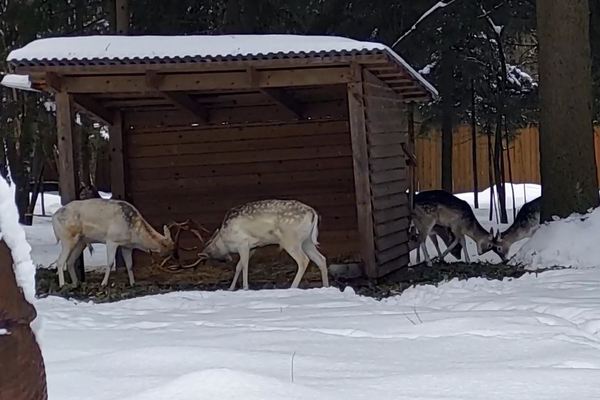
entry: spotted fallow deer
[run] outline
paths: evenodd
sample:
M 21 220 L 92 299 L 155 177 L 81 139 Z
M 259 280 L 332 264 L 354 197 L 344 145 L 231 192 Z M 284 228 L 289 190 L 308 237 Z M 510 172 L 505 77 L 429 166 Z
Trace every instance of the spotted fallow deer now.
M 135 249 L 158 253 L 163 256 L 173 254 L 175 246 L 167 226 L 164 226 L 164 236 L 154 230 L 135 207 L 127 202 L 119 200 L 103 199 L 88 199 L 73 201 L 62 207 L 54 213 L 52 220 L 53 229 L 57 240 L 61 243 L 62 249 L 57 261 L 56 261 L 60 286 L 64 286 L 64 269 L 68 270 L 73 284 L 77 285 L 78 281 L 74 268 L 75 261 L 81 254 L 85 247 L 95 243 L 106 243 L 107 257 L 107 264 L 102 286 L 107 285 L 110 272 L 114 263 L 116 250 L 120 247 L 126 265 L 130 285 L 134 284 L 132 252 Z
M 511 226 L 497 236 L 493 250 L 503 261 L 507 261 L 509 252 L 513 244 L 523 239 L 531 237 L 540 226 L 540 218 L 541 196 L 524 204 L 517 214 L 514 221 Z
M 426 238 L 431 234 L 433 227 L 437 225 L 448 228 L 455 236 L 453 241 L 441 255 L 442 260 L 458 243 L 462 245 L 466 262 L 470 262 L 465 239 L 465 235 L 470 237 L 476 242 L 478 251 L 480 255 L 492 250 L 495 240 L 494 231 L 487 232 L 477 220 L 469 204 L 453 195 L 443 190 L 422 191 L 414 196 L 413 221 L 419 233 L 419 241 L 424 253 L 426 261 L 430 266 L 431 261 L 425 245 Z
M 291 286 L 297 288 L 310 261 L 314 262 L 320 270 L 323 286 L 329 286 L 326 258 L 318 250 L 318 225 L 320 217 L 315 209 L 298 201 L 292 200 L 264 200 L 249 203 L 236 207 L 227 212 L 221 225 L 207 242 L 200 256 L 204 257 L 227 261 L 231 261 L 231 254 L 239 254 L 239 260 L 236 266 L 235 274 L 229 290 L 234 290 L 241 272 L 243 272 L 243 289 L 248 290 L 248 268 L 249 260 L 256 248 L 275 244 L 281 247 L 294 259 L 298 266 L 297 272 Z

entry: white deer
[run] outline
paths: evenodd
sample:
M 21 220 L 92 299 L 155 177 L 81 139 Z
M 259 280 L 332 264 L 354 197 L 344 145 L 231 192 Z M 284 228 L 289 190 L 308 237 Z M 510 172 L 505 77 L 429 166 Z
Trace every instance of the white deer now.
M 292 200 L 266 200 L 248 203 L 232 209 L 226 213 L 222 224 L 207 242 L 201 254 L 202 257 L 231 261 L 231 254 L 239 254 L 239 260 L 236 266 L 235 274 L 229 290 L 234 290 L 241 272 L 243 272 L 243 289 L 248 290 L 248 268 L 249 260 L 257 247 L 276 244 L 283 248 L 294 259 L 298 266 L 297 273 L 290 287 L 297 288 L 311 260 L 319 267 L 324 288 L 329 286 L 326 258 L 317 250 L 319 214 L 313 208 L 298 201 Z
M 135 283 L 132 267 L 133 267 L 132 253 L 133 249 L 138 249 L 148 252 L 154 252 L 164 255 L 172 254 L 175 249 L 175 244 L 172 239 L 168 227 L 164 225 L 164 236 L 153 229 L 134 206 L 125 201 L 108 199 L 93 199 L 72 201 L 55 212 L 52 218 L 52 223 L 55 236 L 62 246 L 61 252 L 56 262 L 57 266 L 60 287 L 64 286 L 64 270 L 68 269 L 73 284 L 77 286 L 78 282 L 74 267 L 75 260 L 79 257 L 86 246 L 91 248 L 92 243 L 106 243 L 107 257 L 107 264 L 104 277 L 101 285 L 105 286 L 108 282 L 109 275 L 115 260 L 115 255 L 117 248 L 121 247 L 128 274 L 130 286 Z

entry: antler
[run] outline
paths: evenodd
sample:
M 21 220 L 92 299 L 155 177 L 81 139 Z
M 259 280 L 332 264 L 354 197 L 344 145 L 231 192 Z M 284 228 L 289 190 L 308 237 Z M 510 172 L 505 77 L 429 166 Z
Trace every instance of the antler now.
M 159 264 L 159 268 L 166 269 L 170 271 L 175 271 L 185 269 L 194 268 L 207 258 L 204 254 L 199 254 L 199 259 L 190 264 L 182 265 L 179 261 L 179 250 L 190 251 L 198 249 L 198 246 L 190 248 L 185 248 L 180 246 L 180 236 L 182 231 L 187 231 L 191 233 L 203 243 L 205 242 L 199 230 L 209 233 L 205 228 L 190 219 L 187 220 L 182 222 L 176 222 L 174 221 L 167 224 L 168 229 L 178 228 L 174 236 L 173 234 L 175 246 L 174 253 L 169 255 Z M 165 266 L 169 260 L 175 261 L 175 264 L 171 264 L 165 267 Z

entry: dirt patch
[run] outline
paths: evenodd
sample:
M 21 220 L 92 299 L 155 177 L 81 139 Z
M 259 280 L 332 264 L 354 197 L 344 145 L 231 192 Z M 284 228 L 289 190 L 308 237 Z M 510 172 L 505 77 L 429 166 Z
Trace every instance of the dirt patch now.
M 86 281 L 76 288 L 66 286 L 60 290 L 55 270 L 39 269 L 36 276 L 37 294 L 41 297 L 53 295 L 80 300 L 90 300 L 96 302 L 110 302 L 147 295 L 166 293 L 175 291 L 198 290 L 212 291 L 228 289 L 233 277 L 234 265 L 214 263 L 179 272 L 169 272 L 156 267 L 143 269 L 136 271 L 136 283 L 134 287 L 129 286 L 126 272 L 124 268 L 111 272 L 108 286 L 104 288 L 100 286 L 103 276 L 103 272 L 87 272 Z M 473 264 L 459 263 L 445 264 L 439 263 L 429 267 L 422 265 L 407 268 L 376 282 L 362 278 L 345 280 L 330 277 L 331 285 L 341 289 L 350 286 L 359 294 L 379 299 L 399 294 L 409 287 L 424 284 L 437 284 L 456 278 L 461 280 L 476 277 L 499 280 L 517 278 L 530 272 L 519 266 L 481 263 Z M 296 265 L 290 259 L 280 258 L 270 262 L 253 263 L 249 270 L 249 284 L 251 290 L 266 289 L 282 289 L 289 288 L 296 272 Z M 318 270 L 312 263 L 305 275 L 300 287 L 305 288 L 321 287 L 321 278 Z

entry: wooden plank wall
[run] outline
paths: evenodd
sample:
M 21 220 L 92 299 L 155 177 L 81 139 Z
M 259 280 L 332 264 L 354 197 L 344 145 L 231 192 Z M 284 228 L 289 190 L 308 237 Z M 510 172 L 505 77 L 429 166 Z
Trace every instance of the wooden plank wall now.
M 407 114 L 403 100 L 384 83 L 369 72 L 364 70 L 364 84 L 366 123 L 369 154 L 371 190 L 374 225 L 376 258 L 381 276 L 405 266 L 409 263 L 408 232 L 410 210 L 407 192 L 409 188 L 409 175 L 404 152 L 401 145 L 408 142 Z
M 354 256 L 358 248 L 357 223 L 347 105 L 344 99 L 338 107 L 329 105 L 310 111 L 312 119 L 308 121 L 275 122 L 283 118 L 269 105 L 270 113 L 237 109 L 218 111 L 237 123 L 225 125 L 191 126 L 185 114 L 139 113 L 127 115 L 125 140 L 127 152 L 127 198 L 133 202 L 155 227 L 173 220 L 181 221 L 191 217 L 211 231 L 219 226 L 226 211 L 230 208 L 248 201 L 272 198 L 294 198 L 315 207 L 322 216 L 319 239 L 324 253 L 329 259 Z

